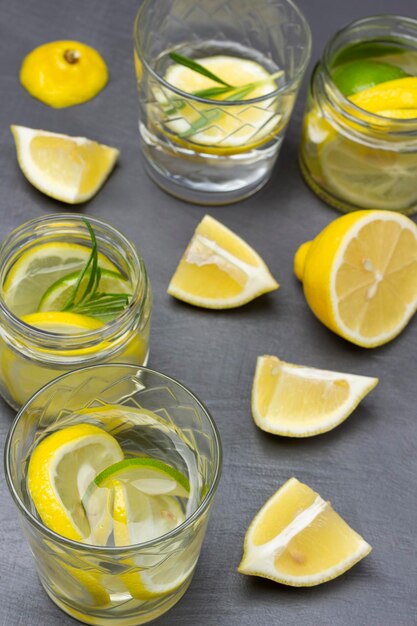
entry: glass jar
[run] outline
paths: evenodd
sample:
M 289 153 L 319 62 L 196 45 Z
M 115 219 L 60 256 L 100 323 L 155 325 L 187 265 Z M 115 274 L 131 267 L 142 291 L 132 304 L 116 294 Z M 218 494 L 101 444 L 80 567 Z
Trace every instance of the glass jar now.
M 355 44 L 371 42 L 378 47 L 381 62 L 393 64 L 399 63 L 408 74 L 417 76 L 417 19 L 386 15 L 366 18 L 354 22 L 338 32 L 327 44 L 323 56 L 312 75 L 304 120 L 300 152 L 300 164 L 302 173 L 307 183 L 320 198 L 341 211 L 351 211 L 361 209 L 386 209 L 412 215 L 417 209 L 417 119 L 395 119 L 368 112 L 357 106 L 337 88 L 332 76 L 335 61 L 343 51 Z M 392 51 L 401 49 L 397 55 Z
M 152 301 L 152 293 L 145 266 L 134 245 L 121 233 L 108 223 L 89 217 L 88 221 L 94 230 L 100 259 L 104 259 L 107 268 L 117 271 L 128 283 L 131 296 L 127 305 L 113 320 L 104 322 L 93 317 L 59 312 L 60 320 L 66 320 L 62 330 L 57 331 L 53 324 L 57 312 L 28 314 L 24 309 L 25 296 L 16 287 L 12 306 L 10 277 L 16 280 L 16 268 L 34 273 L 31 289 L 32 298 L 39 284 L 39 301 L 44 293 L 42 285 L 42 272 L 50 271 L 50 264 L 42 265 L 42 250 L 47 257 L 52 246 L 58 245 L 58 251 L 63 254 L 81 247 L 91 248 L 91 237 L 82 216 L 74 214 L 55 214 L 35 219 L 24 224 L 8 235 L 0 247 L 0 394 L 16 410 L 36 391 L 57 376 L 80 367 L 110 362 L 121 362 L 141 365 L 147 363 Z M 71 272 L 82 270 L 86 260 L 76 262 L 71 258 L 65 268 L 54 270 L 53 279 L 59 279 Z M 22 259 L 33 259 L 34 255 L 40 259 L 35 268 L 32 263 L 21 263 Z M 38 325 L 37 315 L 47 322 Z M 73 320 L 77 321 L 73 328 L 70 324 Z M 38 247 L 37 255 L 33 254 L 33 250 Z M 37 326 L 32 321 L 35 316 Z

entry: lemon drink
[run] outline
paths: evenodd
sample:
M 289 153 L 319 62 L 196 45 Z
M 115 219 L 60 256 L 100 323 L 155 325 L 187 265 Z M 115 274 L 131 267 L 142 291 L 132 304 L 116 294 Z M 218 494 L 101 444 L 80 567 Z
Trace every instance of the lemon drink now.
M 105 365 L 80 369 L 54 381 L 33 398 L 21 412 L 11 432 L 6 454 L 8 481 L 18 505 L 24 512 L 24 528 L 34 554 L 41 581 L 52 600 L 72 616 L 91 624 L 135 625 L 144 623 L 164 612 L 180 598 L 189 585 L 199 554 L 204 535 L 209 507 L 219 475 L 220 453 L 218 435 L 208 415 L 195 397 L 178 383 L 165 376 L 137 366 Z
M 310 49 L 309 29 L 301 14 L 291 5 L 262 2 L 257 5 L 258 32 L 246 32 L 245 15 L 253 9 L 247 0 L 239 3 L 238 13 L 228 12 L 223 5 L 218 17 L 201 0 L 192 3 L 159 1 L 143 3 L 135 23 L 135 55 L 140 107 L 139 130 L 147 171 L 165 190 L 186 200 L 207 204 L 220 204 L 236 201 L 257 191 L 269 178 L 281 145 Z M 288 38 L 282 29 L 282 40 L 271 35 L 271 21 L 281 21 L 281 26 L 290 18 L 299 25 L 296 36 L 294 28 Z M 159 42 L 151 35 L 158 20 Z M 259 43 L 267 28 L 267 46 Z M 193 18 L 199 10 L 200 20 Z M 207 12 L 207 21 L 201 19 Z M 160 23 L 162 13 L 165 19 Z
M 306 181 L 319 196 L 340 210 L 347 211 L 357 209 L 381 209 L 412 213 L 417 209 L 417 191 L 415 185 L 417 173 L 417 144 L 415 138 L 417 123 L 417 21 L 409 18 L 382 16 L 356 21 L 336 34 L 326 47 L 323 57 L 313 73 L 304 122 L 300 159 L 301 168 Z
M 3 397 L 13 406 L 17 408 L 45 383 L 64 372 L 84 364 L 114 360 L 142 364 L 147 360 L 151 305 L 151 296 L 144 266 L 132 244 L 110 226 L 96 220 L 85 220 L 78 216 L 57 215 L 32 221 L 13 232 L 4 242 L 0 250 L 2 260 L 0 314 L 3 332 L 0 342 L 0 386 Z

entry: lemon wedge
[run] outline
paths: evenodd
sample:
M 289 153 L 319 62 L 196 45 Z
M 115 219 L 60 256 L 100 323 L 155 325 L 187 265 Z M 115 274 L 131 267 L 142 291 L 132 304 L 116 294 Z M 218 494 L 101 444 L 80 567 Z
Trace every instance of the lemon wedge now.
M 330 371 L 286 363 L 275 356 L 258 356 L 252 392 L 252 412 L 255 423 L 264 431 L 283 436 L 298 437 L 308 437 L 326 432 L 336 427 L 350 415 L 360 402 L 378 383 L 378 379 L 374 378 Z
M 67 107 L 88 101 L 101 91 L 108 81 L 108 72 L 106 64 L 100 54 L 92 48 L 80 42 L 63 40 L 46 43 L 34 49 L 25 58 L 20 69 L 20 81 L 31 95 L 48 105 L 57 108 Z
M 28 489 L 39 516 L 47 527 L 62 536 L 77 541 L 87 543 L 97 543 L 97 535 L 101 536 L 101 543 L 106 543 L 107 537 L 103 525 L 111 532 L 111 526 L 100 518 L 95 525 L 91 524 L 92 519 L 81 504 L 84 495 L 91 482 L 100 471 L 123 458 L 123 452 L 116 439 L 102 429 L 91 424 L 76 424 L 53 432 L 40 441 L 31 454 L 28 469 Z M 107 490 L 96 491 L 93 515 L 107 510 Z
M 291 586 L 314 586 L 333 579 L 347 571 L 371 551 L 371 546 L 357 533 L 334 511 L 329 502 L 324 501 L 315 491 L 295 478 L 291 478 L 270 498 L 253 519 L 245 536 L 243 557 L 238 569 L 239 573 L 267 578 Z
M 377 113 L 379 111 L 394 109 L 404 109 L 417 108 L 417 77 L 413 76 L 411 77 L 405 77 L 383 82 L 353 95 L 349 98 L 355 105 L 369 112 Z
M 169 294 L 190 304 L 207 308 L 222 309 L 240 306 L 267 292 L 277 289 L 279 286 L 258 254 L 244 241 L 230 230 L 210 216 L 205 216 L 198 226 L 172 278 L 168 288 Z
M 274 97 L 253 104 L 233 105 L 217 104 L 228 96 L 216 96 L 216 100 L 209 104 L 185 99 L 181 101 L 177 95 L 173 101 L 171 92 L 165 90 L 155 95 L 162 110 L 163 128 L 170 131 L 171 138 L 175 141 L 186 143 L 190 142 L 194 150 L 198 150 L 198 145 L 211 148 L 214 153 L 221 153 L 241 148 L 248 150 L 269 140 L 277 133 L 283 116 L 277 105 L 277 101 Z M 231 85 L 238 87 L 257 82 L 257 86 L 246 94 L 242 101 L 264 96 L 275 91 L 278 86 L 273 77 L 265 68 L 255 61 L 226 55 L 198 58 L 198 63 Z M 215 81 L 181 64 L 170 65 L 164 77 L 167 82 L 189 95 L 219 85 Z M 201 124 L 202 117 L 207 123 Z M 197 121 L 196 131 L 192 132 Z
M 91 253 L 91 248 L 79 244 L 56 241 L 39 244 L 23 250 L 8 272 L 2 287 L 2 295 L 9 309 L 18 317 L 37 311 L 41 300 L 51 285 L 74 271 L 79 271 L 84 267 Z M 117 268 L 106 256 L 99 252 L 98 257 L 100 268 L 117 273 Z
M 356 211 L 334 220 L 311 242 L 307 242 L 300 247 L 295 256 L 295 273 L 302 282 L 306 301 L 318 319 L 334 332 L 355 344 L 369 348 L 384 344 L 396 337 L 407 324 L 417 309 L 417 225 L 404 215 L 387 211 Z
M 83 137 L 76 137 L 14 125 L 11 128 L 15 141 L 19 166 L 25 176 L 32 185 L 45 194 L 60 201 L 72 204 L 85 202 L 95 195 L 102 186 L 114 167 L 120 152 L 116 149 L 96 142 Z

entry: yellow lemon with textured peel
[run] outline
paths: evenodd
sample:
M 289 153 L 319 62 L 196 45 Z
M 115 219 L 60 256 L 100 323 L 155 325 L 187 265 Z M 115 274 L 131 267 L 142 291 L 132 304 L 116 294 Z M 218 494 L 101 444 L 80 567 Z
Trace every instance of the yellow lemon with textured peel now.
M 39 516 L 47 527 L 62 536 L 79 542 L 105 544 L 111 529 L 111 517 L 108 513 L 108 519 L 102 518 L 108 510 L 107 501 L 107 490 L 97 490 L 92 498 L 88 502 L 89 508 L 82 504 L 84 495 L 88 487 L 97 474 L 110 465 L 124 459 L 123 451 L 115 438 L 102 429 L 91 424 L 76 424 L 55 431 L 48 435 L 38 443 L 31 455 L 28 468 L 28 489 Z
M 406 77 L 384 82 L 359 92 L 353 95 L 349 98 L 355 105 L 369 112 L 376 113 L 384 110 L 413 109 L 417 109 L 417 77 Z
M 304 243 L 296 252 L 294 267 L 296 275 L 302 282 L 306 300 L 315 315 L 330 329 L 342 337 L 360 346 L 370 348 L 384 344 L 396 337 L 407 324 L 417 309 L 417 226 L 410 218 L 394 212 L 373 210 L 352 212 L 333 221 L 312 241 Z
M 331 371 L 286 363 L 275 356 L 258 356 L 252 392 L 252 412 L 255 423 L 264 431 L 283 436 L 296 437 L 308 437 L 326 432 L 336 427 L 350 415 L 360 402 L 378 383 L 378 379 L 374 378 Z
M 73 137 L 63 134 L 13 125 L 11 129 L 15 140 L 18 162 L 23 173 L 30 183 L 39 190 L 51 197 L 66 203 L 73 204 L 87 201 L 99 191 L 115 166 L 119 153 L 118 149 L 81 137 Z
M 292 477 L 270 498 L 257 514 L 250 525 L 245 537 L 243 557 L 238 569 L 239 573 L 267 578 L 291 586 L 314 586 L 333 579 L 347 571 L 371 551 L 372 547 L 341 518 L 333 509 L 330 503 L 325 501 L 309 487 Z
M 31 95 L 48 105 L 57 108 L 67 107 L 85 102 L 93 98 L 101 91 L 108 81 L 108 72 L 106 64 L 100 54 L 91 47 L 77 41 L 64 40 L 50 42 L 37 47 L 28 54 L 23 61 L 20 72 L 20 81 Z
M 246 242 L 222 224 L 209 216 L 205 216 L 198 226 L 170 282 L 168 289 L 169 294 L 190 304 L 206 308 L 221 309 L 238 307 L 265 293 L 275 290 L 279 287 L 263 260 Z

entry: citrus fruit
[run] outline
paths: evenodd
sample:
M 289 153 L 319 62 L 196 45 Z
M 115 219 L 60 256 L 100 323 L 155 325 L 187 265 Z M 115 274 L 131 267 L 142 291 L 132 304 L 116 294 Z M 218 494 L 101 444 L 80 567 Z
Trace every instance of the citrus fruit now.
M 165 128 L 170 130 L 174 139 L 186 138 L 196 144 L 211 147 L 218 151 L 242 147 L 248 149 L 271 138 L 277 131 L 282 115 L 278 110 L 274 98 L 251 105 L 217 105 L 214 99 L 212 104 L 176 98 L 172 107 L 172 94 L 167 89 L 159 99 L 165 113 L 163 122 Z M 261 97 L 273 92 L 278 88 L 273 76 L 257 62 L 232 56 L 219 55 L 197 59 L 198 63 L 229 84 L 237 87 L 253 83 L 260 83 L 245 95 L 242 100 Z M 181 64 L 174 64 L 169 66 L 164 77 L 169 84 L 188 94 L 220 86 L 217 82 Z M 233 94 L 215 96 L 217 101 L 229 99 L 233 102 Z
M 40 191 L 53 198 L 71 204 L 85 202 L 95 195 L 102 186 L 114 167 L 120 152 L 115 148 L 104 145 L 83 137 L 76 137 L 14 125 L 11 128 L 15 140 L 18 162 L 21 170 L 30 183 Z
M 275 356 L 263 356 L 258 357 L 252 392 L 252 413 L 257 426 L 267 432 L 284 436 L 297 437 L 308 437 L 329 431 L 341 423 L 350 415 L 360 402 L 378 383 L 378 379 L 374 378 L 342 373 L 286 363 Z
M 376 113 L 380 111 L 392 109 L 405 109 L 409 108 L 413 109 L 417 109 L 417 76 L 400 78 L 382 83 L 362 91 L 351 96 L 350 99 L 355 105 L 369 112 Z
M 300 247 L 295 256 L 295 273 L 302 282 L 306 301 L 318 319 L 334 332 L 355 344 L 369 348 L 381 345 L 391 340 L 401 332 L 417 309 L 417 225 L 404 215 L 387 211 L 356 211 L 334 220 L 311 242 L 307 242 Z
M 96 476 L 94 480 L 96 487 L 110 487 L 114 480 L 120 483 L 128 484 L 145 494 L 154 496 L 159 495 L 168 495 L 173 496 L 188 497 L 190 490 L 189 480 L 186 477 L 173 467 L 157 459 L 146 457 L 135 457 L 126 459 L 109 466 Z
M 405 108 L 403 109 L 390 109 L 377 111 L 377 115 L 384 117 L 395 119 L 413 119 L 417 118 L 417 108 Z
M 77 360 L 88 354 L 94 354 L 98 351 L 107 347 L 105 342 L 97 346 L 68 350 L 54 350 L 46 348 L 43 349 L 45 356 L 55 356 L 55 359 L 42 361 L 27 358 L 24 354 L 14 350 L 12 346 L 7 345 L 4 340 L 0 340 L 0 373 L 2 380 L 16 407 L 20 407 L 34 393 L 47 383 L 66 371 L 71 365 L 76 368 Z M 39 312 L 23 316 L 22 321 L 41 330 L 60 335 L 69 335 L 95 331 L 103 326 L 103 322 L 91 317 L 68 312 Z M 56 361 L 59 357 L 62 360 L 67 358 L 67 367 L 61 370 Z M 43 352 L 39 348 L 37 352 Z
M 107 67 L 103 59 L 97 51 L 86 45 L 77 41 L 54 41 L 42 45 L 31 51 L 24 59 L 20 71 L 20 81 L 31 95 L 48 105 L 56 108 L 67 107 L 88 101 L 101 91 L 108 81 L 108 74 Z
M 160 537 L 173 530 L 185 520 L 185 516 L 177 500 L 170 496 L 150 496 L 140 492 L 133 485 L 114 480 L 112 484 L 114 491 L 113 520 L 113 529 L 115 545 L 120 546 L 139 544 Z M 189 579 L 194 569 L 199 551 L 193 546 L 194 540 L 183 550 L 173 552 L 169 557 L 163 554 L 152 554 L 148 551 L 142 555 L 138 549 L 138 555 L 129 562 L 129 571 L 120 574 L 120 579 L 133 597 L 145 601 L 161 597 L 174 592 Z
M 198 226 L 169 284 L 168 294 L 195 306 L 218 309 L 230 308 L 240 306 L 267 292 L 277 289 L 279 286 L 258 254 L 243 240 L 219 222 L 209 216 L 205 216 Z
M 336 197 L 345 199 L 356 207 L 366 209 L 398 210 L 405 213 L 413 211 L 417 202 L 417 189 L 415 183 L 415 179 L 417 175 L 417 155 L 413 153 L 400 153 L 396 151 L 377 149 L 353 142 L 341 135 L 334 135 L 331 141 L 324 141 L 319 148 L 318 157 L 326 186 Z
M 400 68 L 390 64 L 368 59 L 360 59 L 339 65 L 332 70 L 332 77 L 334 82 L 340 91 L 347 97 L 364 90 L 375 86 L 375 85 L 407 76 L 406 72 Z
M 291 478 L 270 498 L 257 514 L 251 523 L 245 536 L 243 557 L 238 569 L 240 573 L 268 578 L 277 582 L 292 586 L 314 586 L 333 579 L 347 571 L 371 551 L 371 546 L 357 533 L 334 511 L 329 502 L 324 501 L 315 491 L 295 478 Z
M 146 542 L 164 535 L 178 526 L 185 520 L 185 516 L 178 501 L 174 497 L 160 495 L 150 496 L 139 490 L 134 485 L 114 480 L 113 485 L 114 493 L 113 516 L 113 528 L 115 545 L 119 546 L 132 545 Z
M 97 538 L 101 538 L 100 543 L 105 543 L 111 527 L 111 519 L 107 520 L 102 517 L 107 510 L 107 490 L 96 491 L 94 497 L 86 504 L 91 505 L 90 511 L 82 505 L 83 496 L 94 477 L 105 468 L 123 458 L 123 452 L 116 439 L 105 431 L 91 424 L 76 424 L 53 432 L 40 441 L 31 454 L 28 469 L 28 487 L 30 496 L 43 523 L 49 528 L 63 537 L 85 543 L 97 543 Z
M 40 301 L 38 311 L 61 311 L 68 300 L 69 297 L 80 276 L 80 270 L 66 275 L 54 282 L 44 293 Z M 118 293 L 129 294 L 132 290 L 132 285 L 120 273 L 107 270 L 101 268 L 100 277 L 98 288 L 99 293 L 114 294 Z M 82 290 L 84 285 L 88 282 L 88 275 L 82 281 L 80 287 L 80 294 L 84 293 Z
M 73 271 L 80 271 L 85 265 L 91 253 L 91 248 L 80 244 L 56 241 L 39 244 L 22 251 L 16 261 L 8 272 L 2 288 L 4 299 L 9 309 L 18 317 L 37 311 L 42 297 L 51 285 Z M 117 267 L 105 256 L 99 252 L 98 257 L 100 267 L 106 270 L 117 272 Z

